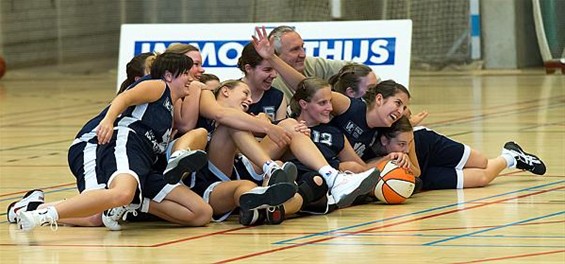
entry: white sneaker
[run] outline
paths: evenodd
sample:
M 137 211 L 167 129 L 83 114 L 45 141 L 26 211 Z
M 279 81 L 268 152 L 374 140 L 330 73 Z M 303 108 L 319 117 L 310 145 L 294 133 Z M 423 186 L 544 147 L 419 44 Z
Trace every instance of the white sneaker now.
M 109 230 L 114 231 L 120 231 L 122 228 L 120 224 L 121 221 L 125 221 L 128 213 L 132 213 L 135 217 L 138 214 L 136 210 L 141 206 L 132 205 L 124 206 L 117 207 L 106 210 L 102 213 L 102 222 Z
M 21 200 L 13 202 L 8 206 L 7 211 L 7 218 L 9 223 L 16 223 L 17 214 L 20 212 L 31 211 L 37 209 L 38 206 L 44 203 L 44 191 L 37 189 L 26 192 Z
M 163 174 L 165 181 L 170 184 L 175 184 L 179 182 L 184 178 L 191 173 L 200 169 L 207 164 L 207 156 L 205 151 L 199 150 L 182 150 L 174 152 L 170 158 Z
M 367 171 L 357 174 L 351 174 L 339 173 L 336 178 L 333 186 L 330 191 L 338 207 L 342 208 L 350 206 L 355 200 L 358 196 L 366 194 L 372 191 L 378 182 L 380 173 L 377 169 L 374 168 Z
M 55 219 L 51 217 L 48 211 L 48 208 L 44 208 L 38 210 L 22 212 L 18 213 L 17 222 L 19 229 L 27 232 L 33 230 L 35 227 L 49 225 L 53 231 L 57 230 L 58 225 Z

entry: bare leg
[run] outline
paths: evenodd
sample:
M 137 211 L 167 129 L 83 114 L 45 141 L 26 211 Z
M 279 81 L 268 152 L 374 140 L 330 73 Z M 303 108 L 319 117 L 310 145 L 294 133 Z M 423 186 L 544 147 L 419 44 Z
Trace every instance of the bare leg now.
M 316 171 L 325 166 L 329 166 L 329 165 L 324 157 L 310 138 L 304 134 L 293 130 L 297 122 L 292 119 L 285 119 L 278 124 L 283 127 L 292 134 L 292 138 L 290 148 L 291 151 L 294 156 L 305 165 L 311 169 L 316 170 Z
M 278 151 L 278 146 L 267 137 L 260 142 L 258 142 L 252 134 L 246 131 L 232 130 L 231 135 L 240 152 L 242 153 L 252 162 L 255 172 L 259 174 L 263 173 L 262 165 L 265 163 L 274 159 L 278 159 L 280 156 L 276 157 L 276 154 L 269 155 L 268 151 L 265 149 L 274 148 L 273 152 L 274 151 Z M 265 142 L 269 142 L 275 146 L 270 146 Z
M 211 162 L 226 175 L 231 176 L 233 168 L 235 154 L 236 150 L 236 146 L 232 138 L 231 134 L 233 130 L 225 126 L 218 126 L 215 131 L 209 144 L 208 153 L 208 158 L 210 162 Z
M 130 204 L 133 200 L 138 185 L 137 182 L 133 176 L 129 174 L 119 174 L 113 180 L 109 189 L 94 190 L 82 193 L 67 200 L 62 201 L 54 205 L 60 219 L 69 218 L 88 217 L 101 212 L 107 209 Z
M 464 168 L 475 168 L 486 169 L 487 167 L 488 160 L 486 156 L 478 151 L 472 148 L 470 154 L 469 158 L 464 166 Z
M 211 193 L 209 202 L 213 209 L 214 215 L 226 213 L 234 209 L 239 206 L 239 199 L 242 194 L 258 186 L 251 181 L 243 180 L 237 180 L 233 181 L 223 182 L 217 185 Z
M 483 187 L 487 185 L 497 177 L 507 166 L 506 160 L 500 156 L 493 159 L 489 159 L 487 165 L 485 169 L 475 168 L 463 168 L 464 180 L 464 188 L 479 187 Z
M 186 149 L 197 150 L 197 149 L 202 150 L 206 149 L 207 139 L 207 133 L 206 129 L 202 128 L 197 128 L 199 129 L 194 129 L 189 131 L 176 140 L 173 147 L 172 152 L 173 153 L 178 150 Z
M 90 216 L 77 218 L 69 218 L 59 219 L 58 222 L 60 224 L 64 224 L 73 226 L 90 227 L 96 227 L 101 226 L 103 225 L 101 217 L 101 213 L 97 213 L 95 214 Z M 65 200 L 61 200 L 61 201 L 52 202 L 39 205 L 37 209 L 47 208 L 45 207 L 53 206 Z
M 181 185 L 175 188 L 166 196 L 164 200 L 159 203 L 151 201 L 148 212 L 170 222 L 188 226 L 203 226 L 209 223 L 212 217 L 212 209 L 202 198 L 185 186 Z

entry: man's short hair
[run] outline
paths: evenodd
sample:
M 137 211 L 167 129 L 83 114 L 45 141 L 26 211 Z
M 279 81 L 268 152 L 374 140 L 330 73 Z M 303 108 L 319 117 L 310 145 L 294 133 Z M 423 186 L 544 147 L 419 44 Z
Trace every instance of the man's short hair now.
M 282 47 L 281 38 L 283 34 L 291 32 L 296 32 L 294 27 L 283 25 L 281 26 L 276 27 L 268 34 L 268 39 L 274 38 L 274 42 L 275 52 L 278 56 L 279 55 Z

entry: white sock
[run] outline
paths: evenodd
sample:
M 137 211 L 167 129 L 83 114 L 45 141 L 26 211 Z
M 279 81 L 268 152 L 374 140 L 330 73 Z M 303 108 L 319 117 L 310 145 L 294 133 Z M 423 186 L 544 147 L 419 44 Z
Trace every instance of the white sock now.
M 184 152 L 186 151 L 190 151 L 190 149 L 188 148 L 186 149 L 182 149 L 174 151 L 171 155 L 169 160 L 178 156 Z
M 141 203 L 140 211 L 144 213 L 148 213 L 149 209 L 150 203 L 151 200 L 148 198 L 143 198 L 142 205 Z
M 502 157 L 506 160 L 507 166 L 507 168 L 515 168 L 516 164 L 516 160 L 515 159 L 511 154 L 507 153 L 502 153 L 501 156 Z
M 277 166 L 278 167 L 277 163 L 271 160 L 270 160 L 268 161 L 267 161 L 262 165 L 263 173 L 265 173 L 269 171 L 271 167 Z
M 320 174 L 325 180 L 329 188 L 331 189 L 333 186 L 338 174 L 338 171 L 334 168 L 329 165 L 326 165 L 318 170 L 318 171 Z

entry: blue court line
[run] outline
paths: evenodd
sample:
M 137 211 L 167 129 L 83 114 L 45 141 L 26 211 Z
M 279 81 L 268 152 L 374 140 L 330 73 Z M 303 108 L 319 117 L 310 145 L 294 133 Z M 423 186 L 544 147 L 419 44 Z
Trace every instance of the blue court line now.
M 513 238 L 536 239 L 565 239 L 565 235 L 559 235 L 551 236 L 553 235 L 545 236 L 536 236 L 514 235 L 473 235 L 473 238 Z M 444 235 L 422 234 L 393 234 L 392 232 L 389 234 L 376 233 L 372 234 L 356 234 L 356 236 L 363 237 L 452 237 L 452 235 Z
M 341 233 L 336 234 L 335 232 L 343 231 L 365 226 L 381 222 L 403 218 L 411 216 L 423 214 L 452 207 L 459 206 L 465 204 L 474 203 L 478 201 L 482 201 L 490 199 L 509 195 L 521 192 L 529 191 L 550 186 L 565 183 L 565 180 L 560 180 L 562 181 L 553 182 L 509 192 L 490 196 L 468 201 L 461 203 L 456 203 L 440 206 L 419 211 L 402 215 L 371 221 L 358 224 L 350 226 L 327 231 L 312 234 L 303 236 L 275 242 L 272 244 L 292 244 L 293 241 L 307 239 L 314 237 L 321 236 L 334 236 L 336 237 L 349 236 L 353 234 Z
M 436 241 L 423 244 L 425 246 L 431 246 L 436 244 L 445 242 L 462 238 L 472 236 L 476 234 L 478 234 L 491 231 L 516 225 L 533 221 L 537 220 L 551 217 L 563 214 L 565 214 L 565 211 L 560 211 L 562 212 L 558 212 L 542 216 L 527 219 L 507 224 L 478 231 L 465 234 L 461 235 L 453 236 L 445 239 L 439 240 Z
M 485 247 L 507 248 L 511 247 L 512 248 L 558 248 L 562 249 L 564 247 L 561 245 L 502 245 L 480 244 L 473 244 L 471 245 L 434 245 L 437 247 L 464 247 L 466 248 L 470 247 L 481 248 Z M 308 244 L 308 246 L 403 246 L 407 247 L 422 246 L 422 244 L 416 243 L 412 244 L 392 243 L 346 243 L 340 242 L 342 243 L 320 243 Z

